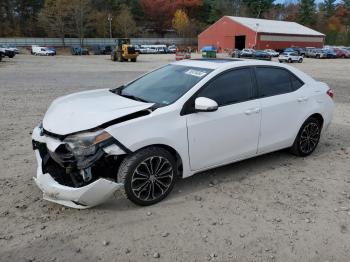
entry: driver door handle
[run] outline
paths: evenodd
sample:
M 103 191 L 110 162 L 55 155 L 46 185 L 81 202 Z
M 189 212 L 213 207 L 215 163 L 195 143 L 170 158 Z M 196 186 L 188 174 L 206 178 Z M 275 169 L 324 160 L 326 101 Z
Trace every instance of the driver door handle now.
M 246 115 L 256 114 L 260 112 L 260 108 L 252 108 L 247 110 L 244 112 Z

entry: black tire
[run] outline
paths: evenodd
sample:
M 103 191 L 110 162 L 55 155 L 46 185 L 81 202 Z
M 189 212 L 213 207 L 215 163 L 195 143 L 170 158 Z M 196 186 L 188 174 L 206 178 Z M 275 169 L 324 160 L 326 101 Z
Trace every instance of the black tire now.
M 322 126 L 318 119 L 317 119 L 313 117 L 309 117 L 304 123 L 301 127 L 295 140 L 292 147 L 291 146 L 290 150 L 294 155 L 304 157 L 309 155 L 313 153 L 313 152 L 316 148 L 319 142 L 322 128 Z
M 289 58 L 288 61 L 288 63 L 292 63 L 293 62 L 292 59 Z
M 111 55 L 111 59 L 113 62 L 117 61 L 117 58 L 116 53 L 112 53 Z
M 133 58 L 132 60 L 131 58 L 131 62 L 136 62 L 137 60 L 137 58 Z
M 118 62 L 123 62 L 124 60 L 121 54 L 121 53 L 118 52 L 117 54 L 117 58 Z
M 175 159 L 167 150 L 159 147 L 147 147 L 149 148 L 142 149 L 126 157 L 122 162 L 119 168 L 118 175 L 118 183 L 123 183 L 127 198 L 137 205 L 145 206 L 152 205 L 164 199 L 171 191 L 175 183 L 177 176 L 177 167 Z M 156 169 L 153 173 L 154 167 Z
M 320 59 L 320 55 L 316 55 L 316 58 L 319 59 Z
M 303 61 L 303 59 L 301 57 L 298 61 L 298 63 L 302 63 Z

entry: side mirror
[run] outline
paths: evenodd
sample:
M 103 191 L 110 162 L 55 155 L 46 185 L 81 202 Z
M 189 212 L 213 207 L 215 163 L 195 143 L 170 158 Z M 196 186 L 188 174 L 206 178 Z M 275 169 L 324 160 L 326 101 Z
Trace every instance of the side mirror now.
M 211 99 L 204 97 L 197 97 L 195 101 L 195 111 L 198 112 L 212 112 L 217 110 L 218 109 L 218 105 L 217 102 Z

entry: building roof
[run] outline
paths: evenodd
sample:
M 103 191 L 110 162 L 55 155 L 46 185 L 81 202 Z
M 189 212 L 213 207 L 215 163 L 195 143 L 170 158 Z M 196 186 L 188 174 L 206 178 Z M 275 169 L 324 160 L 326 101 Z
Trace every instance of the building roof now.
M 319 36 L 324 36 L 324 34 L 299 24 L 295 22 L 281 21 L 276 20 L 258 19 L 252 18 L 242 17 L 226 16 L 230 19 L 251 29 L 251 30 L 265 33 L 278 34 L 298 35 Z

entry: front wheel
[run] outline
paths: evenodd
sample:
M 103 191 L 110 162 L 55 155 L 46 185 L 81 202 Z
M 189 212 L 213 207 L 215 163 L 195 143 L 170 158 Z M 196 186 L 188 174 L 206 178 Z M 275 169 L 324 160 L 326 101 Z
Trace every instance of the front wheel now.
M 310 117 L 310 118 L 306 120 L 300 129 L 298 134 L 291 149 L 292 153 L 298 156 L 302 156 L 302 157 L 310 155 L 316 148 L 319 142 L 322 128 L 321 123 L 316 118 L 312 117 Z
M 298 63 L 302 63 L 303 61 L 303 59 L 301 57 L 298 61 Z
M 292 63 L 292 59 L 288 59 L 288 63 Z
M 175 158 L 166 150 L 159 147 L 150 147 L 148 148 L 142 149 L 129 156 L 124 159 L 120 166 L 118 174 L 118 183 L 123 183 L 127 198 L 136 204 L 146 206 L 154 204 L 164 199 L 171 191 L 175 183 L 175 180 L 177 176 L 177 168 Z

